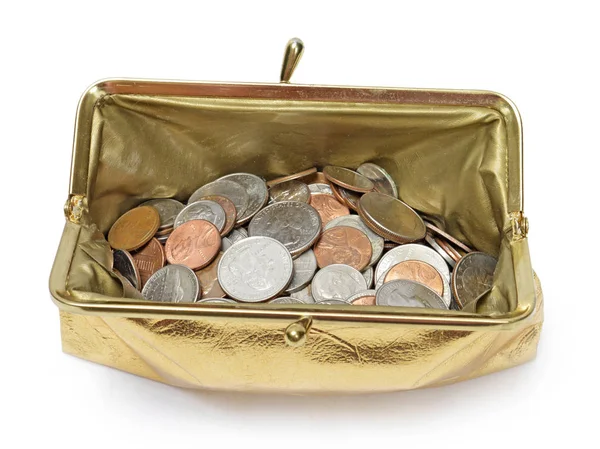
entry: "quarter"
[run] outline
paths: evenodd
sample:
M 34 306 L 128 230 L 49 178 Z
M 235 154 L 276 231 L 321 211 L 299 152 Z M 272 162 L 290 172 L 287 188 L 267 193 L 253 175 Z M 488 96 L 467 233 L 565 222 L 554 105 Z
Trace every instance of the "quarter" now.
M 317 268 L 317 262 L 313 250 L 309 249 L 298 257 L 293 260 L 293 277 L 285 292 L 290 294 L 301 290 L 311 282 Z
M 448 308 L 441 297 L 434 291 L 422 284 L 410 280 L 402 279 L 392 281 L 385 284 L 377 290 L 376 297 L 376 304 L 383 306 L 415 307 L 422 308 L 431 308 L 447 310 Z
M 377 191 L 395 197 L 393 198 L 398 198 L 398 191 L 397 186 L 392 177 L 381 167 L 372 163 L 364 163 L 357 168 L 357 172 L 366 177 L 372 181 Z
M 351 296 L 359 292 L 367 289 L 365 279 L 359 271 L 347 265 L 330 265 L 316 272 L 311 284 L 311 292 L 316 302 L 334 300 L 344 301 Z
M 160 222 L 159 231 L 173 227 L 175 218 L 180 211 L 184 208 L 183 204 L 177 200 L 164 198 L 166 199 L 155 199 L 149 200 L 141 204 L 140 206 L 150 206 L 155 208 L 159 214 Z
M 235 173 L 219 178 L 222 180 L 232 181 L 242 186 L 246 191 L 248 198 L 248 206 L 244 212 L 237 215 L 237 226 L 242 225 L 246 223 L 259 211 L 267 204 L 269 196 L 267 186 L 263 179 L 255 175 L 247 173 Z
M 229 199 L 223 196 L 213 195 L 209 195 L 201 199 L 215 202 L 221 206 L 225 214 L 225 223 L 223 229 L 220 231 L 222 236 L 229 234 L 233 229 L 236 223 L 237 213 L 234 203 Z
M 193 271 L 187 267 L 180 265 L 167 265 L 159 270 L 150 277 L 143 288 L 142 295 L 146 300 L 162 302 L 181 303 L 195 302 L 197 298 L 199 286 L 198 281 Z
M 493 286 L 493 278 L 497 263 L 497 259 L 489 255 L 482 252 L 471 252 L 463 257 L 456 265 L 452 278 L 452 288 L 455 300 L 457 304 L 461 309 L 466 307 Z
M 231 180 L 225 180 L 221 179 L 212 182 L 201 187 L 194 192 L 188 200 L 188 204 L 195 202 L 206 196 L 216 195 L 225 197 L 231 200 L 235 205 L 237 219 L 245 212 L 248 205 L 248 195 L 244 187 L 238 183 Z
M 200 200 L 187 205 L 177 216 L 175 220 L 174 227 L 175 229 L 182 225 L 182 224 L 191 220 L 204 220 L 213 224 L 220 233 L 225 228 L 226 216 L 224 209 L 215 201 Z
M 297 180 L 291 180 L 276 184 L 269 189 L 270 198 L 273 202 L 292 201 L 296 201 L 306 203 L 308 203 L 310 199 L 310 191 L 307 185 Z

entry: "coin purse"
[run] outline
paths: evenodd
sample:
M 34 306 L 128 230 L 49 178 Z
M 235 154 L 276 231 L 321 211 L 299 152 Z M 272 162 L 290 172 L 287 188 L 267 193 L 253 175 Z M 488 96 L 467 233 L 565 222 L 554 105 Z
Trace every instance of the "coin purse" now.
M 99 82 L 85 92 L 78 107 L 65 226 L 50 277 L 50 292 L 59 310 L 64 352 L 171 385 L 193 388 L 296 392 L 374 392 L 437 386 L 469 379 L 524 363 L 535 356 L 543 319 L 541 289 L 531 267 L 527 238 L 528 226 L 523 212 L 522 131 L 518 110 L 508 98 L 494 92 L 302 85 L 288 83 L 302 52 L 301 41 L 291 40 L 286 50 L 280 83 L 221 83 L 112 79 Z M 472 312 L 397 307 L 270 304 L 184 304 L 147 302 L 113 273 L 111 250 L 104 236 L 122 213 L 150 198 L 175 198 L 184 202 L 197 187 L 229 173 L 248 172 L 270 179 L 314 167 L 333 165 L 354 168 L 367 161 L 380 165 L 396 180 L 401 199 L 470 246 L 499 258 L 492 290 Z

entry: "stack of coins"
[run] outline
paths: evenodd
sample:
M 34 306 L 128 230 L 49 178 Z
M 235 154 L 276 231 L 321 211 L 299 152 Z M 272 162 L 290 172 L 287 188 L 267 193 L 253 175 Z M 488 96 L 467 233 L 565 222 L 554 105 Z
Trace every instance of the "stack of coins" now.
M 190 302 L 216 304 L 254 303 L 417 307 L 475 311 L 477 301 L 491 290 L 496 263 L 495 257 L 475 251 L 440 228 L 399 199 L 398 188 L 391 176 L 381 167 L 373 163 L 364 163 L 355 170 L 328 165 L 320 172 L 315 168 L 268 181 L 250 173 L 237 173 L 224 176 L 198 188 L 185 205 L 173 199 L 152 199 L 127 212 L 116 221 L 108 233 L 108 240 L 114 251 L 114 269 L 148 300 L 164 302 Z

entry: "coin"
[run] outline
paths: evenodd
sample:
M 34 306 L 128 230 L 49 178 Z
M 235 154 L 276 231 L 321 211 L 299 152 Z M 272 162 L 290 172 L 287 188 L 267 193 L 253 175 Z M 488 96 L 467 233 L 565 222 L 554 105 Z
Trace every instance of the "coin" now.
M 155 238 L 163 245 L 165 244 L 168 239 L 168 238 L 170 235 L 170 233 L 166 235 L 162 235 Z
M 444 290 L 443 280 L 441 274 L 432 266 L 424 262 L 415 260 L 408 260 L 399 263 L 390 268 L 384 276 L 384 283 L 399 279 L 406 279 L 415 281 L 425 285 L 434 290 L 437 294 L 441 296 Z
M 297 299 L 289 297 L 279 297 L 268 301 L 268 303 L 273 304 L 303 304 L 303 302 Z
M 325 300 L 317 302 L 316 304 L 325 305 L 349 305 L 349 303 L 345 301 L 337 299 L 328 299 L 330 300 Z
M 197 278 L 192 270 L 187 267 L 180 265 L 175 264 L 168 265 L 160 269 L 149 278 L 142 290 L 142 295 L 146 300 L 162 302 L 180 303 L 196 301 L 199 287 Z
M 439 237 L 434 237 L 434 239 L 438 244 L 450 257 L 454 262 L 458 262 L 462 257 L 455 248 L 452 247 L 450 243 Z
M 223 253 L 219 253 L 215 259 L 211 263 L 201 270 L 196 270 L 195 274 L 199 282 L 200 290 L 199 298 L 222 298 L 226 296 L 218 281 L 218 265 L 222 257 Z
M 333 192 L 329 184 L 321 183 L 314 183 L 312 184 L 308 184 L 309 192 L 310 190 L 311 195 L 319 193 L 333 195 Z
M 291 256 L 286 247 L 278 241 L 268 237 L 259 236 L 255 237 L 249 237 L 234 244 L 222 257 L 218 267 L 218 278 L 222 288 L 232 298 L 246 302 L 260 302 L 276 297 L 287 287 L 293 277 L 293 264 Z
M 321 220 L 317 211 L 309 204 L 292 201 L 272 203 L 256 214 L 252 219 L 249 225 L 248 232 L 249 236 L 262 236 L 274 238 L 284 244 L 293 256 L 299 255 L 313 245 L 319 236 L 321 228 Z
M 443 258 L 450 267 L 454 268 L 456 263 L 449 255 L 437 242 L 429 232 L 425 235 L 425 239 L 430 246 Z
M 219 251 L 221 244 L 221 239 L 218 229 L 211 223 L 204 220 L 192 220 L 184 223 L 175 229 L 166 242 L 165 249 L 167 260 L 172 264 L 182 264 L 194 270 L 200 269 L 206 266 L 212 261 Z
M 160 218 L 156 209 L 149 206 L 141 206 L 130 210 L 117 219 L 111 228 L 108 234 L 108 242 L 113 249 L 119 249 L 129 251 L 135 250 L 146 244 L 155 234 L 160 224 Z
M 113 268 L 129 281 L 135 289 L 139 290 L 141 287 L 141 283 L 140 274 L 130 253 L 123 250 L 115 250 L 113 253 Z
M 336 226 L 347 226 L 355 228 L 365 233 L 370 241 L 372 249 L 372 255 L 370 260 L 368 266 L 374 265 L 380 258 L 383 253 L 384 247 L 384 239 L 375 233 L 368 227 L 364 223 L 360 217 L 355 215 L 348 215 L 344 216 L 338 217 L 330 221 L 324 226 L 324 231 Z
M 376 297 L 376 304 L 384 306 L 416 307 L 425 308 L 448 309 L 443 300 L 437 293 L 425 285 L 410 280 L 402 279 L 398 279 L 387 283 L 377 290 Z
M 221 242 L 221 252 L 224 252 L 228 250 L 233 244 L 232 240 L 227 237 L 222 237 Z
M 397 247 L 384 254 L 377 266 L 375 272 L 375 279 L 377 283 L 392 266 L 404 261 L 411 260 L 416 260 L 424 262 L 432 266 L 448 281 L 450 280 L 450 272 L 448 266 L 442 257 L 429 247 L 419 244 L 405 244 Z
M 213 201 L 199 200 L 187 205 L 177 216 L 175 220 L 174 227 L 175 229 L 182 225 L 182 224 L 191 220 L 204 220 L 213 224 L 220 233 L 225 228 L 226 215 L 224 209 L 217 203 Z
M 388 251 L 395 248 L 399 246 L 399 244 L 394 242 L 386 241 L 384 243 L 384 251 Z
M 492 287 L 493 283 L 493 278 L 497 262 L 495 258 L 482 252 L 471 252 L 463 257 L 456 265 L 452 278 L 452 288 L 456 302 L 460 308 L 463 308 L 472 302 L 476 300 L 479 296 Z
M 424 221 L 425 226 L 434 233 L 442 237 L 447 240 L 452 244 L 456 245 L 462 250 L 468 253 L 472 252 L 473 250 L 469 248 L 469 247 L 453 237 L 433 224 L 427 221 Z
M 153 206 L 157 211 L 160 218 L 160 222 L 159 231 L 173 227 L 175 218 L 180 211 L 184 208 L 183 204 L 177 200 L 164 198 L 166 199 L 155 199 L 149 200 L 141 204 L 140 206 Z
M 267 204 L 269 196 L 266 184 L 263 179 L 255 175 L 246 173 L 238 173 L 225 176 L 219 179 L 233 181 L 241 185 L 246 190 L 248 197 L 248 206 L 245 211 L 237 216 L 237 225 L 242 225 L 246 223 L 260 210 Z
M 344 264 L 352 267 L 359 271 L 365 269 L 371 259 L 372 251 L 371 243 L 365 233 L 355 228 L 347 226 L 335 226 L 323 232 L 319 240 L 315 246 L 314 251 L 319 268 L 323 268 L 329 265 L 336 264 Z
M 173 231 L 173 227 L 169 227 L 169 228 L 160 229 L 155 233 L 155 237 L 159 237 L 164 236 L 169 234 Z
M 361 272 L 361 273 L 365 279 L 367 286 L 368 290 L 372 287 L 374 278 L 374 270 L 372 266 Z
M 359 292 L 367 289 L 365 280 L 361 273 L 355 269 L 347 265 L 336 264 L 327 266 L 316 273 L 311 284 L 311 292 L 316 302 L 328 300 L 338 300 L 345 301 L 345 299 Z
M 230 239 L 232 243 L 235 243 L 248 237 L 247 231 L 243 228 L 239 228 L 231 231 L 232 232 L 228 235 L 229 241 Z
M 395 197 L 393 198 L 398 198 L 398 192 L 396 184 L 390 175 L 381 167 L 372 163 L 364 163 L 357 168 L 357 172 L 366 177 L 372 181 L 377 191 Z
M 337 189 L 342 199 L 344 204 L 354 211 L 358 212 L 359 203 L 361 195 L 355 192 L 345 189 L 339 186 Z
M 310 191 L 307 185 L 297 180 L 289 180 L 272 186 L 269 190 L 270 197 L 273 202 L 290 201 L 296 201 L 306 203 L 308 203 L 310 199 Z
M 364 290 L 366 291 L 359 292 L 347 298 L 347 302 L 351 303 L 353 305 L 376 305 L 376 290 Z
M 326 177 L 325 176 L 322 172 L 316 172 L 309 175 L 307 175 L 301 178 L 299 178 L 300 180 L 308 185 L 313 184 L 322 184 L 329 185 L 329 183 Z
M 314 167 L 309 169 L 290 175 L 285 176 L 274 179 L 266 183 L 268 187 L 271 187 L 281 183 L 287 182 L 288 181 L 306 177 L 315 174 L 318 170 Z
M 147 244 L 132 255 L 133 260 L 139 272 L 141 281 L 141 287 L 143 287 L 151 276 L 157 271 L 165 265 L 166 257 L 163 247 L 157 239 L 153 237 Z
M 293 277 L 285 292 L 290 294 L 303 289 L 305 287 L 311 282 L 317 268 L 317 262 L 313 250 L 309 249 L 298 257 L 293 260 Z
M 233 202 L 229 199 L 225 197 L 216 195 L 209 195 L 201 199 L 215 202 L 221 206 L 225 214 L 225 223 L 223 228 L 220 232 L 222 237 L 230 233 L 234 227 L 236 223 L 237 214 L 235 206 Z
M 365 193 L 374 190 L 374 184 L 366 177 L 354 171 L 347 168 L 335 166 L 326 166 L 323 170 L 325 177 L 332 183 L 352 191 Z
M 345 216 L 350 214 L 348 207 L 347 207 L 336 200 L 334 196 L 325 194 L 312 194 L 310 201 L 310 205 L 316 209 L 320 216 L 322 222 L 322 226 L 324 226 L 333 219 L 341 216 Z
M 312 295 L 311 291 L 311 287 L 309 284 L 308 286 L 299 291 L 290 294 L 291 298 L 297 299 L 304 303 L 308 304 L 315 303 L 315 301 Z
M 196 301 L 196 303 L 209 304 L 237 304 L 237 302 L 231 299 L 227 298 L 205 298 L 207 299 L 203 299 Z
M 243 186 L 233 180 L 225 180 L 221 179 L 212 182 L 201 187 L 194 192 L 188 200 L 188 204 L 195 202 L 206 196 L 216 195 L 225 197 L 229 199 L 234 203 L 236 210 L 236 214 L 238 219 L 246 210 L 249 201 L 248 194 Z
M 368 226 L 375 232 L 388 240 L 398 243 L 405 243 L 420 240 L 424 238 L 426 233 L 426 229 L 422 219 L 413 209 L 401 201 L 388 195 L 375 192 L 370 192 L 363 195 L 359 202 L 359 214 Z

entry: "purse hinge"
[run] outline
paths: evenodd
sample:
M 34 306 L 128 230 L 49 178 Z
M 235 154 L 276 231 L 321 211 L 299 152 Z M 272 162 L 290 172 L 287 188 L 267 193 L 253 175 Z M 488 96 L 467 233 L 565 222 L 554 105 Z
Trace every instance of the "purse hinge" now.
M 513 241 L 517 241 L 527 237 L 529 229 L 529 222 L 527 218 L 522 211 L 510 213 L 510 217 L 512 228 L 512 237 Z
M 64 209 L 65 216 L 68 221 L 76 224 L 80 224 L 86 204 L 86 198 L 84 195 L 76 194 L 72 194 L 68 199 L 65 204 Z

